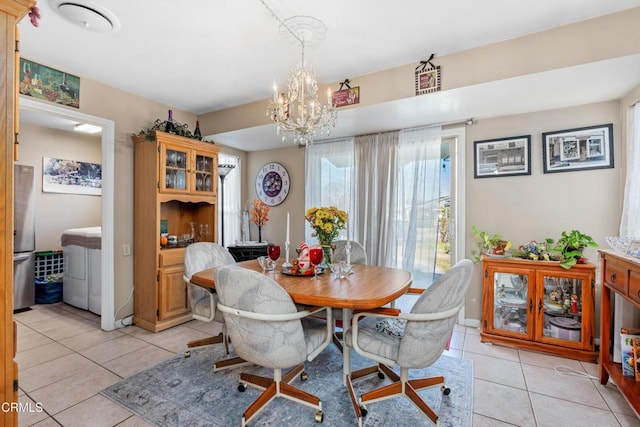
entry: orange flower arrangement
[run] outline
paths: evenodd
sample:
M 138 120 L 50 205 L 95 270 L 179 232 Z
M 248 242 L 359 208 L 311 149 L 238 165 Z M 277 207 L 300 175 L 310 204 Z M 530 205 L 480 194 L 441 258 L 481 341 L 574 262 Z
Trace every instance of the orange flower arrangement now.
M 270 207 L 263 202 L 257 199 L 254 199 L 253 204 L 253 208 L 250 212 L 252 217 L 252 221 L 259 227 L 262 227 L 268 220 L 268 215 Z

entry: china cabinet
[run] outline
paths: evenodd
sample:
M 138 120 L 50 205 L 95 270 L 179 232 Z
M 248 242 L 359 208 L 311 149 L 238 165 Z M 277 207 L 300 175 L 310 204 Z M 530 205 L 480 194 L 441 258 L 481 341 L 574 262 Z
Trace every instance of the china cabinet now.
M 636 416 L 640 418 L 640 383 L 631 377 L 623 376 L 621 364 L 613 362 L 612 353 L 612 340 L 619 339 L 620 331 L 612 331 L 612 319 L 615 314 L 613 306 L 613 295 L 616 294 L 621 296 L 632 304 L 635 309 L 640 309 L 640 259 L 627 256 L 608 250 L 600 250 L 602 282 L 603 286 L 602 290 L 600 318 L 600 381 L 604 386 L 611 379 L 634 411 Z
M 559 266 L 558 262 L 532 261 L 510 258 L 490 258 L 485 256 L 482 260 L 483 264 L 483 317 L 481 327 L 481 341 L 546 352 L 568 358 L 595 362 L 597 358 L 594 342 L 594 282 L 595 266 L 591 264 L 579 264 L 567 270 Z
M 134 136 L 135 154 L 135 196 L 134 209 L 135 223 L 134 280 L 134 324 L 154 332 L 191 320 L 191 315 L 186 286 L 183 281 L 184 264 L 184 247 L 195 241 L 216 241 L 217 219 L 217 164 L 219 148 L 213 144 L 155 131 L 151 141 L 143 136 Z M 176 239 L 163 239 L 165 234 Z

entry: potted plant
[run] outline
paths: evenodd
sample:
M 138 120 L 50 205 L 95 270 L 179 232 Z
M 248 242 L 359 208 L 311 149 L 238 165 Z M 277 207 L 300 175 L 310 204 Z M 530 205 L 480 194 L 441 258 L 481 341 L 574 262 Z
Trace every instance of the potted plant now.
M 557 241 L 555 249 L 561 253 L 563 258 L 560 264 L 562 267 L 568 269 L 577 263 L 582 259 L 583 251 L 586 247 L 598 247 L 598 245 L 591 236 L 584 234 L 577 230 L 571 230 L 570 232 L 563 231 L 559 240 Z
M 506 240 L 499 234 L 491 234 L 485 231 L 479 231 L 475 224 L 471 229 L 471 230 L 475 238 L 475 240 L 478 251 L 473 250 L 471 252 L 474 257 L 474 262 L 480 261 L 480 255 L 485 254 L 491 255 L 504 256 L 506 251 L 510 249 L 512 245 L 511 241 Z

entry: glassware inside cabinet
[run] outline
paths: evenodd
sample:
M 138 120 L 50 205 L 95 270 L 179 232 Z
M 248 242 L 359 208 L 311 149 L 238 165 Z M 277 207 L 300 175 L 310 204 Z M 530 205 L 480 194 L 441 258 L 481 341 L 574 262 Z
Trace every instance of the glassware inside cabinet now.
M 512 273 L 496 272 L 494 275 L 494 328 L 496 329 L 521 333 L 527 333 L 528 276 Z
M 213 166 L 214 162 L 212 157 L 198 154 L 196 157 L 196 191 L 212 191 L 213 187 Z
M 174 189 L 185 190 L 187 185 L 186 180 L 186 166 L 187 154 L 186 152 L 170 149 L 166 149 L 165 166 L 165 188 Z
M 544 276 L 544 317 L 543 336 L 559 339 L 577 342 L 581 342 L 582 316 L 582 295 L 583 281 L 579 279 L 564 277 Z

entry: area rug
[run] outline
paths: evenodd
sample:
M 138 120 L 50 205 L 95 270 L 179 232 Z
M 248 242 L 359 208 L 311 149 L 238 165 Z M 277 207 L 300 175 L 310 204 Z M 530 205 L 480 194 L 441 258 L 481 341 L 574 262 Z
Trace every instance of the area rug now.
M 257 389 L 249 387 L 242 393 L 237 390 L 240 372 L 250 372 L 271 377 L 272 371 L 249 365 L 213 373 L 213 363 L 224 355 L 222 345 L 192 349 L 190 358 L 178 355 L 109 387 L 100 393 L 156 426 L 217 426 L 224 427 L 240 425 L 242 414 L 261 392 Z M 473 372 L 472 361 L 442 355 L 429 369 L 411 370 L 411 378 L 444 375 L 451 392 L 445 397 L 438 387 L 421 391 L 421 395 L 439 415 L 439 426 L 472 426 Z M 342 384 L 342 354 L 331 344 L 314 361 L 304 364 L 309 380 L 302 382 L 298 377 L 292 384 L 322 399 L 325 426 L 355 426 L 355 416 L 346 389 Z M 407 398 L 398 397 L 367 405 L 368 413 L 363 422 L 363 426 L 385 426 L 429 425 L 428 421 Z M 275 399 L 253 419 L 251 426 L 319 426 L 314 420 L 315 409 L 280 398 Z M 353 383 L 357 395 L 377 387 L 387 381 L 373 376 Z M 352 369 L 370 366 L 371 362 L 352 351 Z

